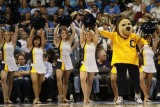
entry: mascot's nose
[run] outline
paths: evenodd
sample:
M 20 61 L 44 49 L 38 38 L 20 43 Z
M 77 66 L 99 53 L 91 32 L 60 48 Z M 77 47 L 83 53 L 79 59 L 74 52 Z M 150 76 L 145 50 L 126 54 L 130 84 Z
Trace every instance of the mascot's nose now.
M 126 30 L 129 31 L 130 31 L 130 27 L 126 27 Z

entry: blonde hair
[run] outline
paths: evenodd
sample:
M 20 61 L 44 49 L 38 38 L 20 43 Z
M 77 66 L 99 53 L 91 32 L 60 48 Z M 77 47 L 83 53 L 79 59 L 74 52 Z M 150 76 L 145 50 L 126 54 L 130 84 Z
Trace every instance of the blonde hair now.
M 86 34 L 89 33 L 91 34 L 92 38 L 91 42 L 92 41 L 93 43 L 94 31 L 92 30 L 86 30 L 85 32 L 85 36 L 86 38 Z

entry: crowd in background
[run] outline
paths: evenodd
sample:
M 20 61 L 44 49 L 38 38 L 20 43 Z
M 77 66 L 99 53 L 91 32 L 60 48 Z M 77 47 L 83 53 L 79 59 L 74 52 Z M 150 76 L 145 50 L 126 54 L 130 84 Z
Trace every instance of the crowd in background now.
M 46 68 L 46 73 L 43 79 L 41 94 L 40 100 L 47 101 L 58 100 L 56 76 L 55 67 L 58 56 L 57 49 L 53 43 L 54 34 L 54 30 L 58 24 L 56 19 L 60 16 L 65 15 L 71 15 L 76 33 L 76 35 L 73 40 L 72 47 L 71 57 L 73 65 L 73 69 L 70 76 L 68 87 L 68 96 L 72 102 L 73 100 L 80 101 L 82 96 L 80 96 L 82 92 L 80 82 L 79 72 L 81 56 L 81 48 L 79 44 L 80 35 L 80 31 L 83 23 L 83 19 L 84 15 L 88 14 L 92 14 L 96 19 L 96 24 L 106 30 L 112 32 L 116 23 L 117 18 L 120 16 L 124 16 L 128 17 L 131 21 L 134 27 L 134 31 L 137 35 L 141 35 L 141 25 L 146 21 L 153 19 L 157 21 L 157 25 L 156 30 L 158 36 L 160 37 L 160 26 L 159 22 L 160 16 L 160 0 L 0 0 L 0 14 L 5 14 L 5 23 L 1 24 L 0 23 L 1 35 L 4 31 L 8 31 L 14 33 L 14 26 L 18 23 L 18 38 L 14 54 L 16 59 L 16 62 L 19 68 L 14 75 L 13 88 L 11 96 L 13 101 L 22 102 L 21 97 L 24 102 L 30 102 L 33 98 L 33 92 L 27 90 L 32 90 L 31 80 L 29 70 L 30 72 L 29 48 L 28 50 L 29 37 L 31 30 L 30 18 L 40 15 L 45 18 L 46 22 L 45 26 L 43 29 L 45 33 L 44 40 L 44 60 Z M 112 45 L 110 40 L 101 36 L 100 36 L 98 41 L 96 57 L 99 73 L 96 74 L 93 81 L 92 93 L 92 99 L 97 101 L 100 100 L 110 100 L 113 98 L 113 94 L 110 82 L 110 76 L 112 53 Z M 159 48 L 158 48 L 154 58 L 157 72 L 152 79 L 151 87 L 150 92 L 150 98 L 155 99 L 160 99 L 160 57 Z M 132 97 L 134 93 L 129 77 L 128 78 L 128 85 L 126 88 L 126 99 L 133 99 Z M 0 51 L 0 60 L 2 60 L 2 51 Z M 100 98 L 104 95 L 105 93 L 106 97 L 104 98 Z M 36 33 L 38 34 L 41 32 L 37 30 Z

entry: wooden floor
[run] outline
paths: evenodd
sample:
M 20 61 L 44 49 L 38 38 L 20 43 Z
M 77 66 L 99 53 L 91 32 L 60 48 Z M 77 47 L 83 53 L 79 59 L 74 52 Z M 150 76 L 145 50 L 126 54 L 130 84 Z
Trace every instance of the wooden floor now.
M 120 105 L 116 104 L 112 103 L 114 102 L 106 102 L 108 101 L 103 102 L 99 101 L 100 102 L 96 102 L 88 104 L 83 104 L 82 102 L 72 103 L 66 104 L 68 103 L 47 103 L 32 105 L 34 104 L 22 104 L 24 103 L 18 104 L 0 104 L 0 107 L 20 107 L 18 106 L 25 107 L 23 106 L 28 107 L 160 107 L 160 101 L 154 102 L 149 102 L 141 104 L 138 104 L 135 102 L 124 101 L 124 103 L 122 104 L 118 104 Z

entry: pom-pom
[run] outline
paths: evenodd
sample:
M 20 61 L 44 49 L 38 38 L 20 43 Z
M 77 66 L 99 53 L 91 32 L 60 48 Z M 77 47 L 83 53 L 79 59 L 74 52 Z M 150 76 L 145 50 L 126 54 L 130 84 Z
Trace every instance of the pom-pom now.
M 33 26 L 36 30 L 40 30 L 38 29 L 45 27 L 46 20 L 44 19 L 46 18 L 41 17 L 37 16 L 39 17 L 35 17 L 31 18 L 31 26 Z
M 153 21 L 149 21 L 151 22 L 146 22 L 141 25 L 141 28 L 144 35 L 151 35 L 155 32 L 156 28 L 157 22 Z
M 70 25 L 72 21 L 72 19 L 70 15 L 65 15 L 63 16 L 59 16 L 57 19 L 57 23 L 58 23 L 62 26 L 68 26 L 66 27 L 70 26 Z
M 84 16 L 83 21 L 83 22 L 86 28 L 87 27 L 91 28 L 95 27 L 96 19 L 92 14 L 88 14 Z
M 18 12 L 13 12 L 15 11 L 11 12 L 11 16 L 10 14 L 11 18 L 10 21 L 11 19 L 10 24 L 13 25 L 19 23 L 20 15 Z

